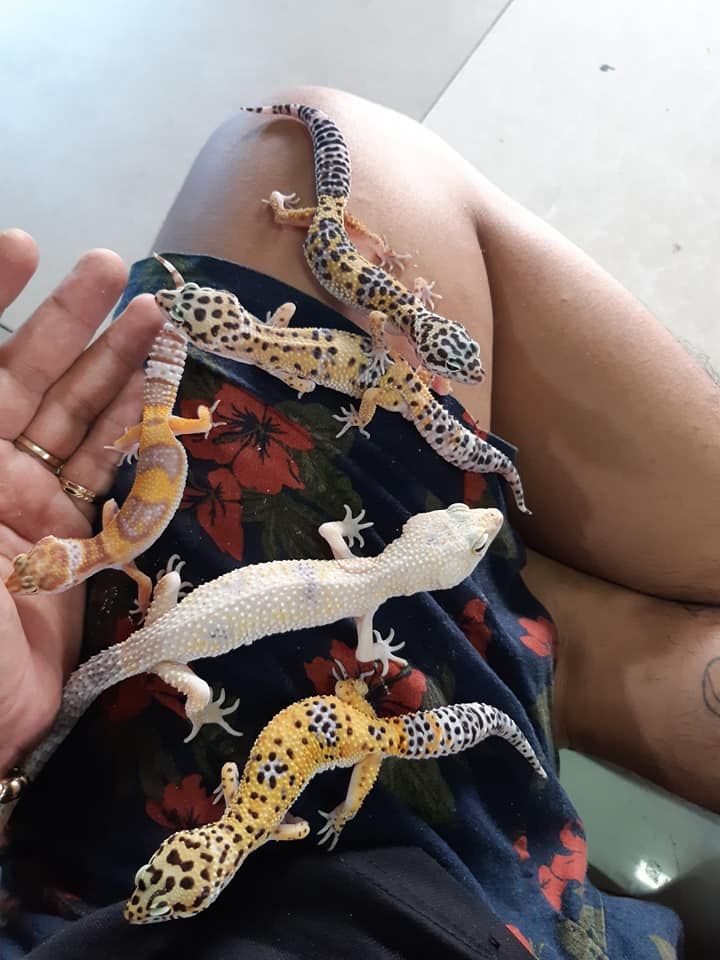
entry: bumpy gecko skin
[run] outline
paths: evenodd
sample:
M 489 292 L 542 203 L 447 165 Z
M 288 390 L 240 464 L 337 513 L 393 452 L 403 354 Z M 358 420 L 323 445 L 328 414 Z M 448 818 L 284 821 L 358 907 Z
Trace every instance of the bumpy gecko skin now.
M 269 841 L 302 839 L 311 832 L 308 822 L 291 816 L 289 809 L 313 777 L 327 769 L 353 767 L 347 797 L 329 813 L 320 812 L 325 821 L 319 832 L 320 842 L 329 841 L 329 850 L 335 846 L 343 828 L 357 813 L 375 783 L 384 757 L 398 757 L 417 760 L 453 755 L 469 749 L 490 736 L 498 736 L 511 744 L 543 780 L 547 775 L 530 743 L 510 717 L 487 703 L 470 703 L 447 706 L 397 717 L 379 719 L 365 698 L 367 687 L 363 680 L 342 680 L 337 683 L 334 696 L 315 696 L 295 703 L 277 714 L 257 737 L 241 778 L 234 762 L 223 765 L 220 789 L 227 807 L 220 820 L 207 826 L 177 832 L 164 841 L 149 863 L 139 869 L 135 879 L 135 891 L 126 903 L 124 915 L 134 925 L 192 917 L 207 908 L 227 885 L 250 854 Z
M 350 195 L 351 171 L 349 152 L 340 130 L 326 114 L 313 107 L 295 104 L 241 108 L 249 112 L 293 117 L 305 125 L 312 139 L 316 182 L 317 206 L 300 210 L 286 209 L 285 202 L 290 198 L 275 190 L 269 201 L 277 222 L 307 228 L 304 251 L 308 266 L 319 283 L 340 301 L 367 310 L 381 310 L 391 323 L 403 332 L 414 346 L 421 363 L 431 371 L 454 380 L 465 382 L 480 382 L 484 376 L 479 346 L 462 325 L 427 309 L 421 300 L 381 266 L 365 259 L 351 242 L 346 229 L 346 224 L 371 242 L 383 261 L 388 251 L 382 239 L 346 213 L 346 206 Z
M 363 663 L 381 662 L 386 673 L 391 661 L 406 664 L 390 641 L 373 629 L 373 616 L 386 599 L 454 587 L 471 574 L 502 526 L 504 516 L 496 509 L 471 509 L 460 502 L 445 509 L 414 515 L 405 522 L 401 535 L 375 557 L 354 557 L 348 544 L 363 543 L 362 530 L 372 524 L 361 522 L 364 512 L 354 519 L 347 507 L 344 520 L 322 524 L 318 531 L 333 551 L 333 560 L 282 560 L 251 565 L 231 571 L 197 588 L 176 604 L 181 577 L 174 571 L 161 579 L 143 627 L 126 640 L 95 655 L 73 672 L 64 688 L 60 712 L 48 735 L 30 754 L 23 765 L 23 774 L 31 782 L 97 696 L 104 690 L 129 677 L 146 672 L 156 673 L 186 696 L 186 713 L 192 724 L 190 739 L 206 723 L 225 724 L 224 717 L 238 705 L 222 707 L 223 695 L 213 701 L 211 688 L 186 665 L 196 659 L 218 656 L 271 635 L 332 623 L 347 617 L 355 618 L 358 636 L 357 659 Z M 0 807 L 0 828 L 9 820 L 13 803 Z
M 446 410 L 430 392 L 425 371 L 415 371 L 405 360 L 389 354 L 385 349 L 383 335 L 385 315 L 378 311 L 371 312 L 371 337 L 323 328 L 287 327 L 296 309 L 290 302 L 282 305 L 263 323 L 243 307 L 232 293 L 187 283 L 156 293 L 156 301 L 182 333 L 199 349 L 259 367 L 303 395 L 320 385 L 361 400 L 359 415 L 352 410 L 336 418 L 345 424 L 340 434 L 351 427 L 366 428 L 378 407 L 397 412 L 413 424 L 425 441 L 444 459 L 464 470 L 500 473 L 511 486 L 518 509 L 527 513 L 521 481 L 516 467 L 506 455 L 469 430 Z
M 102 531 L 88 539 L 44 537 L 27 552 L 17 556 L 5 584 L 10 593 L 62 592 L 82 582 L 98 571 L 108 568 L 121 569 L 136 581 L 138 588 L 138 608 L 144 614 L 150 599 L 153 581 L 135 566 L 134 560 L 157 540 L 177 510 L 184 489 L 187 471 L 187 456 L 177 436 L 190 433 L 208 433 L 213 425 L 211 411 L 200 405 L 196 420 L 171 416 L 186 357 L 186 338 L 167 320 L 154 342 L 146 366 L 142 423 L 124 432 L 112 448 L 127 456 L 138 455 L 136 477 L 128 495 L 120 510 L 114 500 L 106 501 L 102 511 Z

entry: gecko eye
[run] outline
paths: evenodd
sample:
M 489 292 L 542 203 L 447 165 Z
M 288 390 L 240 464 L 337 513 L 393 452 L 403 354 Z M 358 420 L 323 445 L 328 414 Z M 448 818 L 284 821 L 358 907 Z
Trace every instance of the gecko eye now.
M 145 864 L 139 868 L 135 875 L 134 884 L 137 885 L 139 880 L 141 876 L 148 868 L 150 864 Z
M 38 592 L 39 590 L 38 584 L 36 582 L 31 576 L 27 576 L 22 578 L 21 585 L 24 593 L 33 594 Z
M 170 912 L 171 908 L 167 901 L 159 901 L 152 904 L 149 908 L 148 912 L 151 917 L 157 917 L 165 915 Z
M 482 553 L 487 544 L 489 540 L 489 534 L 485 533 L 477 540 L 473 543 L 472 548 L 472 552 L 476 554 Z
M 447 358 L 444 362 L 444 366 L 447 371 L 452 372 L 458 372 L 461 368 L 461 364 L 458 360 L 451 358 Z

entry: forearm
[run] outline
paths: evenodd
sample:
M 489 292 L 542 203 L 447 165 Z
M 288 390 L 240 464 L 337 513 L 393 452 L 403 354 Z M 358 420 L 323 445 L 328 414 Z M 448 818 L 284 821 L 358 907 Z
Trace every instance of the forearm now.
M 528 586 L 548 608 L 558 627 L 558 655 L 555 691 L 554 722 L 559 744 L 621 765 L 706 808 L 720 812 L 720 767 L 714 759 L 720 754 L 720 608 L 683 605 L 650 597 L 594 578 L 530 552 L 524 578 Z

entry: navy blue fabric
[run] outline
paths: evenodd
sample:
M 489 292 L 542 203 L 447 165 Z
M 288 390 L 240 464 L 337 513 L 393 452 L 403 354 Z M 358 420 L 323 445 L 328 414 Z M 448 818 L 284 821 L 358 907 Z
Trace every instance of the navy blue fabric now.
M 550 775 L 542 784 L 508 743 L 490 740 L 459 757 L 436 761 L 386 761 L 378 783 L 355 820 L 346 827 L 335 854 L 398 845 L 422 850 L 544 960 L 554 957 L 658 958 L 660 941 L 677 948 L 682 934 L 676 916 L 664 907 L 603 895 L 587 880 L 585 839 L 580 818 L 558 780 L 550 722 L 554 634 L 551 618 L 521 582 L 524 549 L 508 522 L 471 578 L 453 590 L 388 601 L 379 611 L 375 625 L 385 635 L 393 626 L 410 665 L 370 679 L 372 701 L 382 715 L 451 702 L 488 701 L 511 715 L 534 746 Z M 101 696 L 51 762 L 16 812 L 12 858 L 5 871 L 5 885 L 16 890 L 39 941 L 43 914 L 77 915 L 128 896 L 135 872 L 173 829 L 206 821 L 219 813 L 208 801 L 226 759 L 244 762 L 255 735 L 279 709 L 315 691 L 328 692 L 335 658 L 352 671 L 355 636 L 353 622 L 345 621 L 324 628 L 271 637 L 223 657 L 196 662 L 197 673 L 241 703 L 230 721 L 245 734 L 238 740 L 211 725 L 185 746 L 188 727 L 179 697 L 153 677 L 134 678 Z M 196 585 L 240 565 L 287 557 L 330 556 L 316 529 L 321 522 L 342 517 L 345 502 L 374 522 L 361 552 L 374 555 L 397 536 L 408 515 L 461 501 L 506 510 L 506 490 L 498 477 L 464 474 L 438 457 L 400 415 L 378 410 L 367 440 L 354 431 L 337 440 L 338 423 L 332 418 L 349 399 L 320 387 L 302 399 L 278 380 L 256 369 L 191 350 L 177 409 L 193 416 L 198 404 L 222 400 L 215 417 L 227 421 L 207 438 L 184 438 L 191 463 L 185 500 L 167 531 L 138 562 L 154 578 L 175 554 L 185 561 L 181 576 Z M 354 329 L 341 315 L 280 281 L 215 258 L 166 254 L 188 281 L 230 290 L 258 317 L 289 299 L 298 305 L 292 325 Z M 84 657 L 128 635 L 135 585 L 121 573 L 106 572 L 94 578 L 89 593 Z M 319 828 L 318 809 L 329 809 L 344 797 L 348 771 L 324 774 L 313 781 L 293 810 Z M 232 884 L 251 889 L 257 871 L 283 870 L 301 844 L 270 844 L 249 858 Z M 122 306 L 138 293 L 170 286 L 166 272 L 152 259 L 134 265 Z M 134 467 L 121 468 L 113 494 L 121 503 L 132 483 Z M 442 400 L 458 418 L 464 411 L 453 399 Z M 488 438 L 512 456 L 515 449 L 497 437 Z M 0 957 L 15 957 L 7 943 L 0 938 Z

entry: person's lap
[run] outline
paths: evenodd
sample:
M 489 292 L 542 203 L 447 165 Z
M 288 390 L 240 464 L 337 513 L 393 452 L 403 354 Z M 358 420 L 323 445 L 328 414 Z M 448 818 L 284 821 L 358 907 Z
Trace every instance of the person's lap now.
M 720 392 L 655 318 L 595 264 L 548 227 L 499 193 L 431 132 L 398 114 L 338 91 L 310 88 L 279 94 L 276 103 L 301 98 L 329 111 L 347 138 L 354 165 L 350 210 L 402 251 L 414 254 L 404 279 L 420 274 L 437 282 L 441 312 L 466 324 L 480 343 L 488 376 L 481 386 L 456 385 L 455 395 L 482 426 L 492 428 L 516 444 L 533 517 L 520 526 L 531 547 L 605 579 L 668 598 L 704 602 L 720 602 L 720 441 L 711 427 L 720 414 Z M 262 200 L 274 189 L 297 192 L 305 203 L 315 201 L 309 136 L 298 122 L 240 114 L 221 126 L 200 154 L 157 239 L 158 247 L 221 256 L 273 275 L 331 304 L 304 264 L 301 231 L 276 225 Z M 686 506 L 689 485 L 696 508 Z
M 442 313 L 466 324 L 481 344 L 488 379 L 480 386 L 456 385 L 455 395 L 484 428 L 491 428 L 519 447 L 518 464 L 534 516 L 518 524 L 527 543 L 541 554 L 530 556 L 527 580 L 542 603 L 563 605 L 555 711 L 558 739 L 582 747 L 584 738 L 568 729 L 582 702 L 582 685 L 566 681 L 566 673 L 590 648 L 608 650 L 593 660 L 599 729 L 605 720 L 618 729 L 611 758 L 657 776 L 657 770 L 638 762 L 639 743 L 624 720 L 634 712 L 632 694 L 624 702 L 625 714 L 609 695 L 619 661 L 631 651 L 603 646 L 603 635 L 585 626 L 596 619 L 598 603 L 615 604 L 625 617 L 637 617 L 627 630 L 629 638 L 641 635 L 648 606 L 628 608 L 624 586 L 673 600 L 720 601 L 720 445 L 712 425 L 720 412 L 720 392 L 653 317 L 595 264 L 555 232 L 500 193 L 433 134 L 407 118 L 342 92 L 312 88 L 284 92 L 264 102 L 308 102 L 327 110 L 347 138 L 354 166 L 350 211 L 390 241 L 395 250 L 414 254 L 404 280 L 420 275 L 436 281 Z M 204 253 L 238 262 L 283 280 L 325 302 L 362 325 L 365 317 L 334 302 L 314 281 L 302 257 L 302 231 L 276 225 L 262 200 L 274 189 L 298 193 L 305 205 L 314 203 L 314 183 L 309 136 L 298 122 L 240 114 L 221 126 L 201 152 L 156 240 L 156 249 Z M 621 586 L 588 591 L 562 563 L 543 563 L 542 553 Z M 662 620 L 664 608 L 659 600 L 651 615 Z M 673 775 L 664 779 L 677 790 Z

